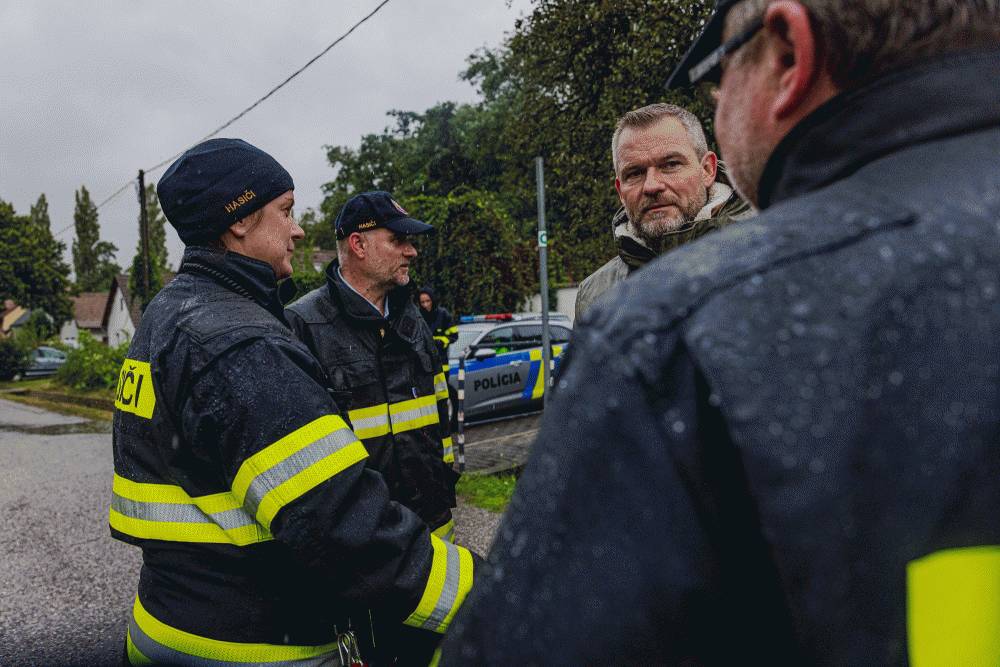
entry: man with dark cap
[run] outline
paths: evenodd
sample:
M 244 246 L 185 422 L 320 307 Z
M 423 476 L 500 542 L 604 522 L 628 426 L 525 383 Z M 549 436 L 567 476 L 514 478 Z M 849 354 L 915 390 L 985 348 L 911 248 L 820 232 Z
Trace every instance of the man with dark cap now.
M 430 534 L 418 516 L 391 500 L 384 479 L 365 465 L 369 454 L 328 393 L 323 368 L 285 325 L 279 280 L 290 276 L 293 245 L 304 236 L 292 215 L 294 196 L 291 176 L 268 154 L 238 139 L 213 139 L 188 150 L 171 166 L 157 185 L 161 206 L 186 246 L 178 277 L 152 300 L 145 312 L 120 373 L 113 430 L 115 472 L 109 522 L 114 537 L 143 549 L 143 564 L 126 640 L 126 661 L 132 664 L 211 665 L 252 664 L 341 665 L 357 657 L 357 644 L 368 639 L 351 631 L 368 618 L 367 607 L 376 605 L 381 615 L 413 627 L 443 633 L 471 584 L 473 560 L 469 552 Z
M 410 216 L 387 192 L 376 191 L 359 194 L 348 201 L 335 220 L 338 258 L 326 268 L 327 283 L 290 305 L 285 314 L 293 330 L 319 360 L 329 378 L 333 394 L 370 454 L 367 465 L 379 471 L 387 482 L 392 498 L 417 513 L 437 537 L 454 542 L 455 471 L 448 416 L 448 389 L 431 332 L 409 295 L 409 263 L 417 256 L 413 238 L 432 231 L 433 227 Z M 376 614 L 375 644 L 383 637 L 402 633 L 397 641 L 415 655 L 422 654 L 420 646 L 434 648 L 438 636 L 422 637 Z
M 483 574 L 444 647 L 441 664 L 1000 665 L 1000 293 L 1000 0 L 748 0 L 720 2 L 704 33 L 674 74 L 673 85 L 718 81 L 717 138 L 737 188 L 762 214 L 685 246 L 621 284 L 615 310 L 598 306 L 583 316 L 529 461 Z

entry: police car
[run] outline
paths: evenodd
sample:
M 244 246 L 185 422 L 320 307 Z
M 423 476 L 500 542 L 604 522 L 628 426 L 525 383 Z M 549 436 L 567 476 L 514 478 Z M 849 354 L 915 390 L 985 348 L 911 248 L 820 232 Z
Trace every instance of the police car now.
M 449 367 L 448 382 L 454 416 L 458 384 L 459 357 L 466 352 L 464 418 L 469 421 L 541 409 L 544 390 L 542 375 L 542 318 L 540 314 L 506 314 L 461 316 L 458 326 L 458 338 L 449 346 Z M 570 337 L 572 326 L 568 317 L 559 313 L 550 313 L 549 324 L 553 358 L 558 368 L 558 360 Z

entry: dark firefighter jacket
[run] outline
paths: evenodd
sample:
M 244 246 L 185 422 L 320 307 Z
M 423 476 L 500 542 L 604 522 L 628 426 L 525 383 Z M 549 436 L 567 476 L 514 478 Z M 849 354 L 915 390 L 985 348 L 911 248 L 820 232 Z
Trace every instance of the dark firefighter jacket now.
M 425 287 L 419 291 L 428 294 L 432 300 L 432 309 L 428 312 L 419 307 L 419 312 L 432 333 L 433 339 L 437 347 L 439 360 L 446 377 L 448 373 L 448 349 L 451 343 L 457 339 L 458 333 L 458 328 L 453 322 L 451 314 L 445 308 L 436 305 L 436 296 L 433 291 Z
M 416 515 L 392 501 L 380 475 L 363 465 L 369 453 L 347 426 L 327 392 L 321 366 L 285 325 L 273 272 L 268 264 L 236 254 L 188 247 L 178 277 L 155 297 L 145 312 L 121 371 L 114 413 L 114 479 L 110 521 L 112 536 L 142 548 L 144 561 L 128 635 L 128 651 L 133 664 L 146 659 L 169 664 L 290 661 L 296 665 L 336 653 L 334 628 L 353 610 L 373 605 L 409 625 L 443 631 L 471 583 L 472 557 L 467 551 L 431 535 Z
M 362 297 L 341 281 L 336 260 L 326 268 L 327 284 L 302 297 L 286 310 L 286 317 L 298 337 L 311 349 L 329 376 L 334 395 L 370 454 L 367 464 L 380 472 L 388 484 L 392 498 L 416 512 L 437 534 L 451 540 L 453 532 L 451 508 L 455 506 L 455 484 L 458 478 L 451 465 L 454 460 L 447 410 L 448 391 L 445 377 L 439 366 L 436 348 L 430 332 L 405 288 L 396 288 L 389 293 L 389 317 L 387 321 Z
M 443 644 L 442 665 L 762 664 L 810 665 L 1000 664 L 1000 605 L 1000 392 L 1000 52 L 952 56 L 903 70 L 832 100 L 802 121 L 781 143 L 767 165 L 761 187 L 763 214 L 672 251 L 622 283 L 608 304 L 590 310 L 576 330 L 532 454 L 481 577 Z

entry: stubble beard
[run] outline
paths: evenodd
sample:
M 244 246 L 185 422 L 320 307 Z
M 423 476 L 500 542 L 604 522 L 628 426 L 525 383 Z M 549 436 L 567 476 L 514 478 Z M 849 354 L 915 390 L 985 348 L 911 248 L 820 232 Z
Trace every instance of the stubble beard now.
M 708 197 L 708 190 L 703 190 L 700 197 L 691 201 L 687 208 L 677 215 L 668 218 L 657 215 L 656 216 L 644 215 L 633 225 L 640 238 L 652 248 L 658 247 L 664 237 L 680 229 L 685 225 L 692 221 L 707 203 Z

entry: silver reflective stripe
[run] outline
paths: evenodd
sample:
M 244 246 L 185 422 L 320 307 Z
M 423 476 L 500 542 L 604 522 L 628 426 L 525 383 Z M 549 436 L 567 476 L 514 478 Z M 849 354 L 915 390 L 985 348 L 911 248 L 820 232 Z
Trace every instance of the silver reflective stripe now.
M 181 652 L 161 644 L 148 636 L 141 630 L 133 617 L 129 622 L 129 635 L 136 649 L 154 664 L 177 665 L 196 667 L 219 667 L 223 666 L 240 667 L 246 667 L 250 664 L 283 665 L 298 667 L 343 667 L 338 654 L 334 652 L 321 656 L 299 660 L 258 663 L 234 662 L 208 659 Z
M 407 423 L 423 417 L 439 416 L 437 406 L 434 402 L 429 405 L 418 407 L 392 414 L 394 430 L 397 425 L 405 427 L 404 430 L 410 430 L 414 427 L 407 427 Z
M 123 497 L 115 493 L 112 499 L 111 508 L 123 515 L 135 519 L 162 522 L 216 524 L 224 530 L 231 530 L 255 524 L 256 520 L 241 508 L 236 508 L 212 514 L 206 514 L 196 505 L 173 503 L 163 503 L 138 501 Z
M 446 574 L 443 588 L 433 611 L 422 625 L 424 629 L 436 631 L 454 606 L 458 596 L 461 564 L 459 550 L 455 545 L 448 541 L 441 540 L 446 548 Z
M 256 516 L 260 503 L 267 494 L 302 471 L 358 440 L 350 429 L 342 428 L 318 440 L 282 460 L 267 470 L 261 472 L 249 484 L 243 506 L 252 516 Z
M 387 413 L 383 413 L 375 416 L 363 418 L 357 418 L 351 417 L 352 424 L 355 430 L 364 431 L 376 428 L 380 426 L 388 426 L 389 422 L 389 418 Z

